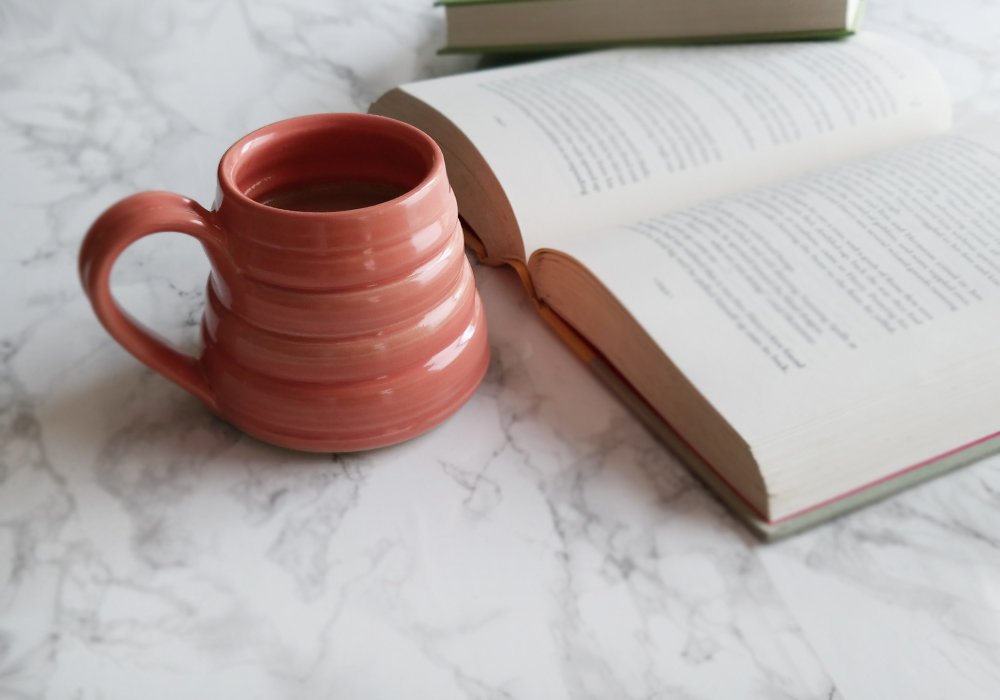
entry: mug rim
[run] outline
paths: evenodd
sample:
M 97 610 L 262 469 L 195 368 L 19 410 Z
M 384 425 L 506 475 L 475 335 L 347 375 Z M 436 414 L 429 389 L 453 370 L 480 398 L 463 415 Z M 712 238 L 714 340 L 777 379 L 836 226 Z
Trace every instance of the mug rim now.
M 310 220 L 357 217 L 378 210 L 393 209 L 405 204 L 423 191 L 432 187 L 444 170 L 444 156 L 438 144 L 427 134 L 413 125 L 385 116 L 366 113 L 331 112 L 305 115 L 279 120 L 258 128 L 242 136 L 224 152 L 217 169 L 217 177 L 222 193 L 261 213 Z M 239 163 L 251 155 L 253 150 L 252 143 L 271 134 L 297 127 L 333 127 L 352 124 L 373 124 L 407 138 L 408 142 L 418 144 L 427 148 L 431 155 L 430 166 L 420 182 L 393 198 L 367 206 L 349 209 L 326 211 L 305 211 L 275 207 L 255 200 L 236 185 L 234 175 Z

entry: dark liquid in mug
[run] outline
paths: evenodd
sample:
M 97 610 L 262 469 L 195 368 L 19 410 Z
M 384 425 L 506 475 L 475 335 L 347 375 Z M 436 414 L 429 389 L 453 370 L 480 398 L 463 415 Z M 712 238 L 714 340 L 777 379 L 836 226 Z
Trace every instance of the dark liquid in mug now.
M 394 185 L 384 183 L 360 181 L 340 181 L 291 187 L 273 192 L 260 200 L 263 204 L 276 208 L 304 212 L 325 212 L 342 211 L 362 208 L 382 203 L 403 195 L 407 191 Z

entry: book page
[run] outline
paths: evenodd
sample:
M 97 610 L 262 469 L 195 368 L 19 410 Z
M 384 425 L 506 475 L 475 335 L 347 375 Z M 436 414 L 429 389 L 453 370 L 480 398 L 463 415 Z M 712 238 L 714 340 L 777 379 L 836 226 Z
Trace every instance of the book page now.
M 716 409 L 748 440 L 768 438 L 838 412 L 856 412 L 894 392 L 901 397 L 911 388 L 927 387 L 939 402 L 948 397 L 940 393 L 957 367 L 981 367 L 981 358 L 1000 363 L 1000 128 L 990 125 L 959 135 L 941 136 L 880 155 L 608 231 L 577 241 L 567 250 L 602 281 Z M 986 412 L 962 422 L 972 440 L 997 425 L 997 416 Z M 936 405 L 910 406 L 930 416 L 941 409 Z M 895 408 L 882 419 L 899 420 L 906 408 Z M 981 384 L 1000 372 L 996 371 L 972 383 Z
M 774 181 L 948 128 L 951 107 L 943 82 L 928 63 L 910 50 L 875 34 L 860 34 L 848 40 L 699 47 L 651 47 L 591 53 L 416 83 L 403 88 L 447 116 L 470 138 L 493 169 L 512 204 L 528 254 L 542 246 L 558 248 L 566 238 L 684 206 L 715 196 Z

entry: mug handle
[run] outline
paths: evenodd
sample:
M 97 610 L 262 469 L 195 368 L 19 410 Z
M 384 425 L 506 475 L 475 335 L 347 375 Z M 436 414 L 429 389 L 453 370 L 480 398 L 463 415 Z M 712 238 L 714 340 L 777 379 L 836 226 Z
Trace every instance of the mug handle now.
M 143 192 L 126 198 L 109 208 L 98 218 L 85 235 L 79 257 L 79 270 L 84 290 L 99 320 L 112 337 L 140 361 L 186 390 L 214 410 L 218 407 L 214 393 L 208 383 L 198 359 L 177 350 L 122 309 L 114 299 L 110 287 L 110 276 L 115 261 L 128 246 L 145 236 L 161 232 L 177 232 L 189 235 L 200 241 L 214 259 L 225 259 L 224 232 L 213 220 L 212 214 L 193 200 L 171 192 Z

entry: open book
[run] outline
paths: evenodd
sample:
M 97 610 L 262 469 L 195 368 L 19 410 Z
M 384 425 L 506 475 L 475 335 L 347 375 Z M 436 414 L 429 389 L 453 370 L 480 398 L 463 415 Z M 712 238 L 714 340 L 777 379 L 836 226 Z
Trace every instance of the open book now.
M 842 42 L 760 44 L 717 47 L 617 49 L 404 85 L 377 100 L 372 111 L 412 122 L 441 143 L 461 212 L 484 259 L 514 265 L 552 323 L 719 494 L 766 536 L 789 532 L 970 459 L 995 446 L 1000 418 L 1000 126 L 950 134 L 950 101 L 941 77 L 919 55 L 879 35 L 863 33 Z

